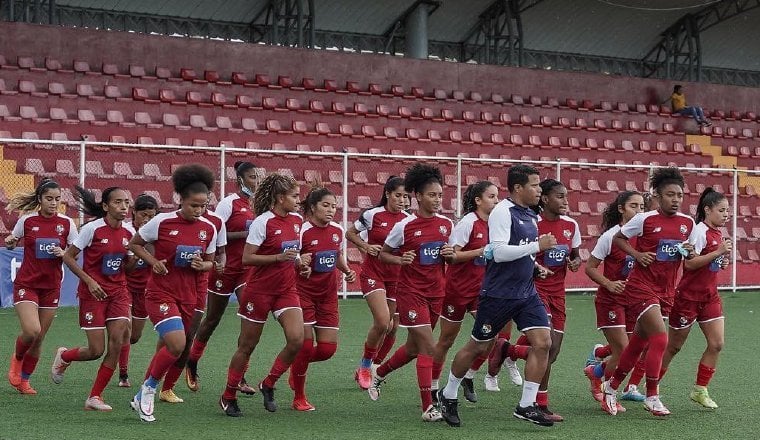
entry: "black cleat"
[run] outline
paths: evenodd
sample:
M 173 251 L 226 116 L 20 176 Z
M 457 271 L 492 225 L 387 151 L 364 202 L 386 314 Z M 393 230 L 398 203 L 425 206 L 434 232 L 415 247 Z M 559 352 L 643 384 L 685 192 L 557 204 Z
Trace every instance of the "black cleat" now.
M 277 409 L 277 405 L 274 398 L 274 388 L 266 387 L 263 382 L 259 384 L 259 389 L 263 397 L 263 403 L 266 410 L 270 412 L 275 412 Z
M 227 416 L 234 417 L 239 417 L 243 415 L 238 405 L 237 399 L 226 399 L 222 396 L 219 401 L 219 405 Z
M 475 393 L 474 387 L 473 380 L 469 378 L 464 378 L 461 383 L 464 392 L 464 396 L 467 401 L 474 403 L 478 402 L 478 397 L 476 391 Z
M 439 398 L 438 394 L 440 390 L 436 389 L 431 389 L 431 393 L 432 401 L 434 406 L 439 407 Z
M 526 407 L 522 407 L 518 405 L 513 413 L 513 416 L 519 419 L 531 422 L 538 425 L 543 426 L 553 426 L 554 422 L 548 418 L 544 412 L 534 403 L 533 405 Z
M 441 413 L 444 420 L 449 426 L 454 427 L 461 427 L 461 421 L 458 414 L 458 399 L 448 399 L 444 397 L 441 389 L 436 393 L 436 397 L 439 402 L 440 406 Z

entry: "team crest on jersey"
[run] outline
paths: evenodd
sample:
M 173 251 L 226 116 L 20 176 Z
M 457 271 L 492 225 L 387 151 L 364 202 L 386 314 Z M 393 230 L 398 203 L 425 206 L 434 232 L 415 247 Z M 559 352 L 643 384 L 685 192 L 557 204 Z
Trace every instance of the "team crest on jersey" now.
M 687 231 L 687 226 L 683 224 L 682 223 L 679 230 L 682 235 L 686 235 Z
M 441 225 L 439 228 L 439 232 L 443 235 L 447 235 L 448 230 L 446 226 Z
M 24 297 L 26 292 L 25 293 L 25 289 L 20 289 L 19 288 L 18 293 L 19 298 L 23 298 Z
M 207 238 L 207 234 L 205 230 L 201 230 L 200 232 L 199 230 L 199 238 L 201 241 L 205 241 Z
M 570 230 L 566 229 L 564 230 L 563 231 L 563 235 L 566 239 L 570 239 L 572 235 L 572 232 Z
M 609 320 L 614 321 L 616 320 L 617 316 L 615 311 L 610 311 L 609 310 L 608 315 Z
M 374 287 L 376 284 L 376 280 L 372 279 L 368 279 L 367 281 L 369 286 L 372 287 Z
M 129 242 L 126 237 L 123 237 L 122 242 L 123 246 L 126 248 L 128 246 Z
M 686 317 L 682 316 L 679 321 L 681 325 L 686 325 L 688 321 Z
M 170 236 L 177 236 L 179 233 L 179 231 L 177 230 L 172 230 L 167 234 Z
M 86 312 L 84 317 L 85 319 L 88 323 L 92 322 L 92 321 L 94 317 L 92 312 Z
M 300 226 L 298 224 L 294 224 L 293 226 L 294 230 L 295 233 L 299 233 L 300 231 Z
M 409 310 L 408 312 L 408 316 L 409 320 L 413 322 L 415 321 L 417 316 L 417 312 L 414 310 Z
M 492 331 L 492 326 L 489 324 L 483 324 L 481 328 L 481 333 L 485 335 L 490 334 Z
M 167 303 L 161 303 L 159 306 L 159 311 L 164 315 L 166 315 L 168 313 L 169 309 L 169 307 Z
M 56 224 L 55 230 L 58 235 L 62 235 L 64 232 L 64 226 L 60 224 L 58 224 L 57 226 Z
M 452 305 L 447 305 L 446 312 L 446 314 L 450 316 L 454 314 L 455 310 L 454 306 Z
M 252 311 L 253 313 L 254 308 L 253 304 L 251 302 L 247 302 L 246 307 L 247 312 L 251 313 Z
M 338 235 L 339 234 L 334 234 L 333 233 L 332 238 L 333 243 L 339 243 L 340 239 Z
M 216 280 L 215 285 L 217 289 L 221 289 L 223 287 L 223 283 L 222 280 L 218 280 L 220 279 Z

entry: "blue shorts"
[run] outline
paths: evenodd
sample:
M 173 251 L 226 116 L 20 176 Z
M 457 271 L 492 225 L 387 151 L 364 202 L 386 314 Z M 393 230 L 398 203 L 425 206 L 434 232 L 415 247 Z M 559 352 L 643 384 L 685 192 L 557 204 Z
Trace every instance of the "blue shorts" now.
M 550 329 L 549 319 L 544 304 L 538 296 L 534 294 L 526 298 L 500 298 L 480 295 L 478 308 L 472 332 L 472 338 L 478 341 L 488 341 L 495 338 L 508 321 L 513 320 L 518 330 L 522 332 L 533 329 L 540 328 Z

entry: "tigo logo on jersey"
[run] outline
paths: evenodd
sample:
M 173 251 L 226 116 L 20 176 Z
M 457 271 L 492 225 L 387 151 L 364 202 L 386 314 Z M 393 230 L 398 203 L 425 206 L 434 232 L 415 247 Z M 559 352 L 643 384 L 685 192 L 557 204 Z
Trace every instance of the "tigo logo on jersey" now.
M 566 258 L 569 253 L 569 247 L 566 245 L 558 245 L 547 250 L 545 254 L 544 261 L 545 265 L 551 267 L 555 267 L 564 266 Z
M 315 257 L 314 264 L 314 268 L 315 272 L 321 273 L 325 273 L 330 272 L 334 270 L 336 266 L 337 256 L 337 251 L 333 250 L 324 251 L 316 252 Z
M 192 261 L 196 256 L 200 256 L 202 247 L 198 246 L 178 245 L 176 249 L 175 255 L 174 266 L 179 267 L 189 267 Z
M 299 251 L 300 249 L 300 244 L 299 240 L 292 240 L 290 241 L 285 241 L 281 243 L 281 252 L 285 252 L 289 250 L 294 250 Z
M 413 322 L 415 321 L 417 316 L 417 312 L 414 310 L 409 310 L 408 312 L 408 316 L 409 320 Z
M 635 260 L 634 256 L 626 255 L 624 264 L 623 265 L 621 269 L 621 275 L 625 278 L 627 278 L 633 268 L 635 264 Z
M 659 242 L 656 254 L 656 260 L 661 262 L 668 261 L 678 261 L 680 254 L 679 249 L 680 241 L 667 239 L 663 239 Z
M 161 303 L 159 306 L 159 312 L 163 314 L 163 315 L 167 315 L 168 311 L 169 311 L 169 307 L 167 303 Z
M 207 238 L 207 233 L 205 230 L 201 230 L 200 232 L 199 230 L 199 238 L 201 241 L 205 241 Z
M 441 259 L 440 256 L 440 248 L 445 244 L 441 240 L 436 242 L 424 243 L 420 246 L 419 256 L 419 260 L 421 265 L 430 265 L 439 264 Z
M 39 238 L 35 240 L 35 255 L 37 259 L 52 259 L 56 258 L 54 252 L 60 245 L 59 239 L 45 238 Z
M 60 224 L 57 224 L 55 230 L 58 235 L 62 235 L 64 232 L 64 226 Z
M 179 231 L 177 230 L 172 230 L 167 234 L 170 236 L 177 236 L 179 233 Z
M 108 276 L 112 276 L 118 274 L 120 271 L 123 260 L 124 254 L 105 254 L 102 259 L 102 265 L 101 270 L 102 274 Z
M 712 260 L 709 267 L 710 271 L 714 272 L 718 272 L 721 268 L 723 265 L 726 258 L 726 256 L 722 255 L 721 255 Z

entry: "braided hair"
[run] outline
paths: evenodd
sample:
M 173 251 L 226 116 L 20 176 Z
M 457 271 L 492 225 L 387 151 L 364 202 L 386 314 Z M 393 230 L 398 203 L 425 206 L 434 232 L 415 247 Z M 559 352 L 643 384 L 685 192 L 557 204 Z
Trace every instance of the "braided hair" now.
M 272 173 L 265 177 L 259 185 L 254 195 L 253 206 L 256 215 L 260 215 L 272 209 L 277 201 L 276 196 L 285 195 L 290 191 L 298 187 L 297 182 L 291 177 L 276 173 Z
M 41 198 L 48 190 L 61 188 L 59 184 L 53 180 L 48 178 L 44 178 L 39 183 L 33 192 L 19 193 L 13 196 L 6 207 L 7 212 L 18 211 L 22 213 L 32 212 L 38 210 L 40 206 L 40 202 Z

